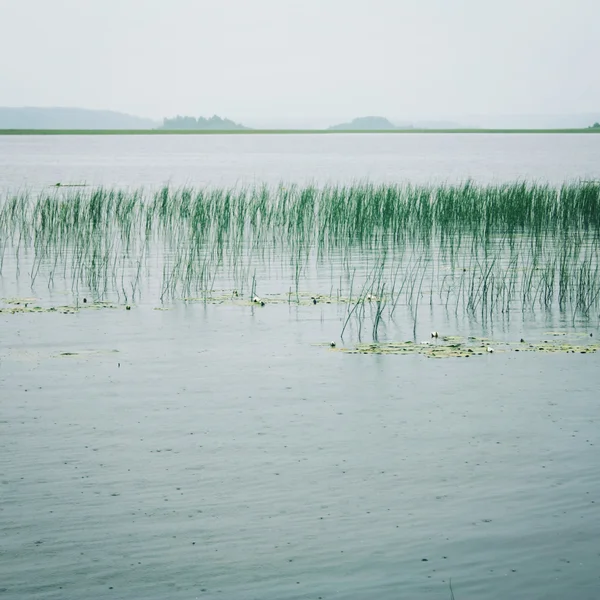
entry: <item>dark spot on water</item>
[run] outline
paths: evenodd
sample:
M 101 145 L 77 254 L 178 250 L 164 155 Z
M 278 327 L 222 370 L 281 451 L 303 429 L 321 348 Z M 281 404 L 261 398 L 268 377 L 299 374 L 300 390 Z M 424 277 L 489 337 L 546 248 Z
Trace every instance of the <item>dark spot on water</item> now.
M 422 558 L 421 561 L 424 562 L 428 562 L 428 559 L 426 558 Z

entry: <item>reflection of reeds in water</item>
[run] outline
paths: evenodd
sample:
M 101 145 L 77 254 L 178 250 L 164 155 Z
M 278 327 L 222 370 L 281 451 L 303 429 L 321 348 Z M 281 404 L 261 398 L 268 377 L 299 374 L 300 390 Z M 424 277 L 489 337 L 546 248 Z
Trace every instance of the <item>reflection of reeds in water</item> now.
M 359 184 L 350 186 L 231 189 L 163 189 L 151 194 L 117 189 L 78 189 L 34 196 L 25 193 L 7 197 L 0 203 L 0 270 L 11 260 L 17 276 L 25 263 L 33 286 L 42 278 L 51 286 L 58 276 L 70 282 L 73 290 L 90 289 L 100 298 L 116 293 L 127 301 L 139 294 L 145 281 L 160 275 L 160 298 L 209 295 L 217 283 L 246 292 L 266 278 L 284 281 L 283 290 L 293 289 L 298 299 L 300 287 L 313 276 L 327 274 L 330 290 L 351 297 L 348 312 L 362 321 L 367 314 L 372 316 L 374 338 L 385 314 L 391 316 L 398 305 L 408 305 L 416 325 L 419 307 L 426 303 L 483 314 L 512 310 L 558 309 L 586 316 L 599 305 L 600 184 L 583 182 L 554 187 L 537 184 L 410 186 Z

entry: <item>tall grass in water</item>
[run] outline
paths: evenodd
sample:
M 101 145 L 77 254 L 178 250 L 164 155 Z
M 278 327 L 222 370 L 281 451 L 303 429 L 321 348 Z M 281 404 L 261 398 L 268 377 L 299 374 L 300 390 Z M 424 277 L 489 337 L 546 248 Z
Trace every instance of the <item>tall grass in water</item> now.
M 153 193 L 107 189 L 56 191 L 40 195 L 20 194 L 3 198 L 0 204 L 0 272 L 11 262 L 19 276 L 22 262 L 34 286 L 44 279 L 50 286 L 59 276 L 69 281 L 75 293 L 81 286 L 103 296 L 116 293 L 130 299 L 141 292 L 143 279 L 159 274 L 161 298 L 210 295 L 216 284 L 247 290 L 256 273 L 279 282 L 282 293 L 292 289 L 297 300 L 310 272 L 329 273 L 330 288 L 336 287 L 338 297 L 353 303 L 348 285 L 380 299 L 373 311 L 374 338 L 384 317 L 401 304 L 409 306 L 416 324 L 419 307 L 425 302 L 481 314 L 512 310 L 558 310 L 585 315 L 600 305 L 600 185 L 589 181 L 558 186 L 524 183 L 483 186 L 468 182 L 462 185 L 422 186 L 361 184 L 320 188 L 290 186 L 225 189 L 164 188 Z M 359 306 L 352 314 L 365 314 Z

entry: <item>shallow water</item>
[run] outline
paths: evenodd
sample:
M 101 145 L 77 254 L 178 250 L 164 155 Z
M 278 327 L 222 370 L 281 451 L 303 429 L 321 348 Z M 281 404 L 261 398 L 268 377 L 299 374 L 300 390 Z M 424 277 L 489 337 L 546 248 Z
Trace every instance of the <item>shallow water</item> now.
M 430 360 L 415 356 L 350 356 L 310 344 L 334 337 L 338 324 L 325 307 L 269 306 L 266 311 L 192 304 L 158 312 L 146 309 L 55 314 L 3 316 L 0 382 L 3 390 L 0 453 L 2 480 L 2 586 L 6 598 L 218 598 L 449 598 L 448 582 L 451 577 L 457 598 L 537 597 L 595 599 L 600 582 L 598 457 L 600 407 L 596 401 L 598 355 L 491 355 L 472 360 Z
M 80 290 L 77 312 L 0 313 L 0 599 L 146 598 L 335 599 L 450 599 L 450 578 L 456 599 L 491 600 L 498 598 L 597 599 L 600 588 L 600 501 L 599 354 L 487 353 L 469 359 L 346 354 L 340 350 L 358 340 L 357 322 L 351 321 L 344 341 L 338 338 L 347 310 L 344 304 L 268 302 L 264 308 L 245 302 L 158 301 L 159 281 L 152 275 L 144 284 L 147 291 L 126 310 L 123 297 L 109 296 L 116 308 L 83 309 Z M 598 175 L 600 137 L 552 136 L 343 136 L 206 138 L 0 138 L 3 184 L 13 189 L 63 180 L 151 187 L 165 181 L 222 184 L 258 177 L 269 182 L 312 179 L 350 181 L 362 176 L 395 182 L 404 168 L 414 182 L 477 176 L 482 180 L 523 178 L 557 180 Z M 552 333 L 568 332 L 595 343 L 600 336 L 597 314 L 585 318 L 561 311 L 515 311 L 482 317 L 445 307 L 441 298 L 423 299 L 415 327 L 409 307 L 402 305 L 380 330 L 384 339 L 430 340 L 430 332 L 510 341 L 551 339 Z M 28 257 L 21 256 L 19 279 L 13 253 L 5 253 L 0 295 L 51 307 L 73 303 L 73 286 L 58 277 L 51 287 L 41 275 L 31 288 Z M 280 269 L 273 265 L 260 274 L 262 295 L 289 289 Z M 307 280 L 324 292 L 334 277 L 324 268 Z M 470 150 L 451 153 L 445 144 Z

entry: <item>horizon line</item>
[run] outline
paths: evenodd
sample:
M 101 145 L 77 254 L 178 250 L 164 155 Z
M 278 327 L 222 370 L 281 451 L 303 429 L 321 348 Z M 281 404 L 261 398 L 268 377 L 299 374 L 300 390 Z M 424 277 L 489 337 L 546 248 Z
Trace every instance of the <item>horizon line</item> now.
M 592 126 L 587 127 L 545 128 L 497 128 L 475 127 L 440 128 L 415 128 L 373 129 L 300 128 L 262 128 L 226 129 L 222 130 L 214 129 L 164 129 L 160 128 L 148 129 L 143 128 L 103 129 L 75 128 L 12 128 L 0 129 L 0 135 L 231 135 L 306 134 L 425 134 L 437 133 L 474 134 L 497 133 L 501 134 L 536 133 L 540 134 L 549 133 L 600 133 L 600 128 Z

